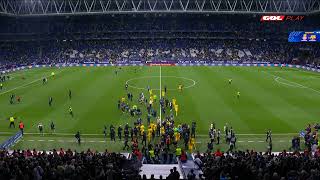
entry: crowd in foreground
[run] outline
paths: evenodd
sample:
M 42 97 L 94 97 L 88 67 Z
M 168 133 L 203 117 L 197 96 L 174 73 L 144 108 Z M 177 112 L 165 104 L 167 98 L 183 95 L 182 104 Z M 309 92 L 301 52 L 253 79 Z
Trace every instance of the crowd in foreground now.
M 102 153 L 97 153 L 93 151 L 89 150 L 85 152 L 76 152 L 69 150 L 65 151 L 61 149 L 58 151 L 54 150 L 51 152 L 38 152 L 35 150 L 31 151 L 29 150 L 23 151 L 18 150 L 11 153 L 7 151 L 0 151 L 0 179 L 22 179 L 26 180 L 33 179 L 35 180 L 50 179 L 54 180 L 59 179 L 81 180 L 96 179 L 108 179 L 112 180 L 121 179 L 137 179 L 140 166 L 139 162 L 135 162 L 132 160 L 127 160 L 123 155 L 115 153 L 110 153 L 106 151 Z
M 147 179 L 145 175 L 139 176 L 139 169 L 141 165 L 140 161 L 128 160 L 121 154 L 103 152 L 105 153 L 99 153 L 89 150 L 85 152 L 74 152 L 70 150 L 65 151 L 61 149 L 58 151 L 54 150 L 51 152 L 40 152 L 27 150 L 23 151 L 18 150 L 11 153 L 4 151 L 0 151 L 0 179 L 33 179 L 37 180 L 46 179 L 75 179 L 79 180 L 84 179 Z M 201 154 L 198 152 L 195 156 L 195 161 L 200 163 L 200 167 L 203 171 L 205 179 L 253 179 L 274 180 L 289 179 L 293 180 L 297 179 L 316 180 L 320 179 L 320 150 L 318 149 L 314 154 L 308 151 L 289 153 L 285 151 L 278 154 L 264 153 L 260 153 L 253 151 L 236 151 L 232 153 L 223 153 L 218 150 L 212 153 Z M 177 179 L 177 173 L 173 170 L 169 175 L 167 179 Z M 188 174 L 187 179 L 193 179 L 196 177 Z
M 246 152 L 241 151 L 237 151 L 231 154 L 223 154 L 219 151 L 212 153 L 207 153 L 202 155 L 198 153 L 195 157 L 201 160 L 203 173 L 209 179 L 249 179 L 278 180 L 283 179 L 296 180 L 300 179 L 311 180 L 315 180 L 320 179 L 320 151 L 319 149 L 313 154 L 308 151 L 301 153 L 297 152 L 291 153 L 284 151 L 277 155 L 269 153 L 265 154 L 247 150 Z

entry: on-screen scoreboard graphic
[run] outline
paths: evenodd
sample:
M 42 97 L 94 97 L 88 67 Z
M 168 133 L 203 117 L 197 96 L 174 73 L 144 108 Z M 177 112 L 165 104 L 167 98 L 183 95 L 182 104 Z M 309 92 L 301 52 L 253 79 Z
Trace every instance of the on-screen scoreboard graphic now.
M 320 31 L 307 32 L 301 31 L 294 31 L 289 34 L 289 36 L 288 41 L 291 42 L 320 42 Z

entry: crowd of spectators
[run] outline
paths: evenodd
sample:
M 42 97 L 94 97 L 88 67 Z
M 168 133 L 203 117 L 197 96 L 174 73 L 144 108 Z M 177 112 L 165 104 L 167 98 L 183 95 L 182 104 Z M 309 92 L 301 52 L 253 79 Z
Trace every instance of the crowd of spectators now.
M 116 153 L 110 153 L 106 151 L 102 153 L 99 153 L 89 150 L 85 152 L 76 152 L 69 150 L 65 151 L 61 149 L 58 151 L 54 150 L 51 152 L 47 152 L 43 151 L 39 152 L 35 150 L 16 150 L 12 152 L 4 151 L 0 151 L 0 179 L 26 179 L 24 180 L 32 179 L 36 180 L 49 179 L 71 179 L 69 180 L 106 179 L 114 180 L 123 179 L 137 179 L 141 164 L 133 160 L 126 159 L 123 155 Z
M 311 44 L 305 43 L 287 43 L 289 31 L 314 31 L 319 25 L 318 16 L 307 16 L 303 22 L 294 22 L 278 23 L 270 22 L 266 23 L 260 22 L 260 16 L 256 15 L 170 15 L 161 14 L 147 15 L 137 15 L 90 16 L 56 17 L 13 18 L 7 17 L 0 17 L 3 26 L 0 30 L 0 67 L 4 67 L 25 64 L 77 63 L 86 62 L 109 62 L 158 61 L 162 60 L 169 61 L 221 61 L 244 62 L 273 62 L 290 63 L 294 60 L 301 64 L 312 64 L 316 66 L 319 64 L 320 50 L 316 43 Z
M 292 180 L 296 179 L 315 180 L 320 179 L 320 151 L 319 149 L 313 154 L 308 151 L 301 153 L 297 152 L 291 153 L 284 151 L 278 154 L 265 153 L 259 153 L 252 151 L 237 151 L 230 154 L 224 154 L 219 151 L 212 153 L 201 154 L 199 153 L 194 156 L 202 161 L 202 169 L 207 179 L 242 179 L 277 180 L 288 179 Z
M 262 39 L 238 40 L 213 40 L 179 39 L 157 39 L 151 40 L 139 39 L 137 40 L 80 40 L 82 41 L 71 40 L 48 42 L 18 42 L 4 43 L 0 44 L 0 67 L 5 66 L 39 64 L 66 63 L 82 63 L 86 62 L 97 63 L 122 63 L 156 61 L 187 62 L 205 61 L 210 63 L 214 61 L 242 63 L 262 62 L 281 63 L 291 63 L 295 60 L 298 60 L 300 64 L 312 63 L 319 64 L 318 58 L 320 57 L 320 51 L 319 46 L 308 44 L 295 44 L 275 42 Z

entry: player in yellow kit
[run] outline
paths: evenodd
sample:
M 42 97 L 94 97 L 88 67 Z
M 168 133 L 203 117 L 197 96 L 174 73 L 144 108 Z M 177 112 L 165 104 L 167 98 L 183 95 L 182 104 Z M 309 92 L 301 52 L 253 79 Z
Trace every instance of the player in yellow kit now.
M 178 89 L 181 93 L 183 89 L 183 85 L 181 84 L 179 84 Z
M 174 106 L 176 114 L 177 117 L 178 114 L 179 106 L 177 104 L 175 105 Z
M 192 149 L 196 149 L 195 146 L 195 138 L 190 138 L 189 143 L 189 150 L 192 151 L 194 150 Z
M 123 96 L 121 99 L 121 102 L 125 102 L 125 98 Z
M 152 97 L 153 93 L 151 88 L 149 91 L 150 97 Z
M 143 123 L 140 127 L 140 135 L 142 136 L 144 132 L 144 127 Z
M 150 123 L 150 126 L 153 132 L 154 131 L 155 132 L 156 131 L 156 127 L 157 127 L 155 123 Z
M 165 91 L 161 91 L 163 92 L 161 93 L 163 98 L 165 95 Z
M 172 100 L 172 103 L 175 107 L 176 103 L 176 99 L 174 97 Z
M 162 135 L 166 134 L 165 133 L 165 128 L 162 126 L 160 129 L 161 136 Z
M 175 132 L 174 134 L 176 143 L 177 142 L 180 141 L 180 137 L 181 137 L 179 132 Z
M 151 127 L 151 125 L 148 129 L 147 138 L 149 144 L 151 142 L 152 132 L 153 131 Z
M 153 99 L 151 97 L 149 101 L 149 106 L 151 107 L 153 104 Z

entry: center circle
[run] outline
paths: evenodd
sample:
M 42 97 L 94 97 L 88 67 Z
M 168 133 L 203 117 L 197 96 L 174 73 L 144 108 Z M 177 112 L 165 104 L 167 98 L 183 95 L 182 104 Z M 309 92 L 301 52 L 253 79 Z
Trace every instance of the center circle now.
M 126 81 L 126 84 L 128 84 L 128 87 L 135 89 L 143 90 L 147 90 L 147 85 L 144 87 L 140 87 L 136 85 L 135 85 L 134 81 L 139 80 L 144 80 L 157 78 L 159 81 L 160 77 L 160 76 L 142 76 L 144 77 L 140 77 L 132 78 Z M 192 79 L 184 77 L 174 76 L 161 76 L 161 79 L 164 78 L 171 78 L 179 80 L 180 78 L 180 81 L 186 81 L 191 82 L 183 88 L 186 89 L 187 89 L 192 87 L 196 85 L 196 81 Z M 174 91 L 179 89 L 177 88 L 167 88 L 167 90 L 169 90 Z M 157 88 L 150 87 L 150 89 L 155 90 L 160 90 L 159 88 L 160 84 Z

